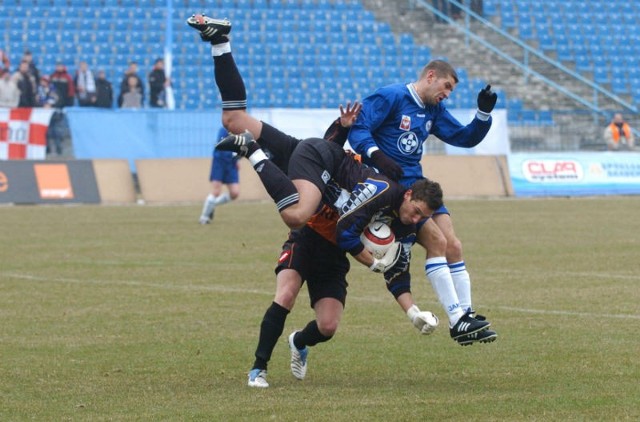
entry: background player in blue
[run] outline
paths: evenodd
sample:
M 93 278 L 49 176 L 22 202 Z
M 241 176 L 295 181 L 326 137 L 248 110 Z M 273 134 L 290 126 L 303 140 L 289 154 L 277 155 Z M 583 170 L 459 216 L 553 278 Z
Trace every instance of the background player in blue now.
M 406 84 L 393 84 L 379 89 L 362 101 L 362 109 L 349 134 L 349 143 L 354 150 L 363 156 L 363 161 L 375 167 L 385 174 L 407 186 L 423 176 L 421 162 L 424 142 L 431 133 L 444 142 L 455 146 L 470 148 L 480 143 L 491 128 L 491 114 L 498 96 L 491 91 L 490 85 L 480 91 L 477 100 L 478 109 L 475 118 L 466 126 L 457 121 L 446 109 L 442 101 L 448 97 L 458 82 L 458 76 L 450 64 L 441 60 L 433 60 L 423 68 L 417 81 Z M 427 251 L 426 274 L 449 318 L 450 326 L 454 325 L 465 312 L 473 314 L 471 295 L 471 282 L 462 255 L 462 244 L 455 234 L 449 211 L 443 206 L 428 221 L 424 222 L 418 233 L 418 241 Z
M 223 151 L 219 151 L 214 148 L 209 179 L 211 183 L 211 192 L 205 200 L 200 218 L 199 220 L 200 224 L 207 224 L 214 219 L 215 212 L 215 208 L 237 198 L 240 193 L 238 166 L 238 157 L 231 152 Z M 227 131 L 223 126 L 218 133 L 217 142 L 229 135 Z M 226 184 L 228 191 L 223 192 L 223 185 Z

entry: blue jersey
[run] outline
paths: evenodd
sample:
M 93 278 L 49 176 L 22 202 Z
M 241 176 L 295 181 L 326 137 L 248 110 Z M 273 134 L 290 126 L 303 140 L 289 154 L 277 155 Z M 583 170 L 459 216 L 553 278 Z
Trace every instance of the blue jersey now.
M 216 180 L 226 184 L 235 183 L 239 182 L 238 168 L 237 163 L 238 159 L 237 155 L 232 152 L 226 151 L 219 151 L 214 148 L 209 180 L 212 181 Z M 216 144 L 225 137 L 229 135 L 227 131 L 224 127 L 221 127 L 218 133 Z
M 404 174 L 400 183 L 408 187 L 414 182 L 423 177 L 422 167 L 420 163 L 423 153 L 423 143 L 431 133 L 446 143 L 458 147 L 470 148 L 479 144 L 488 132 L 491 125 L 491 118 L 485 121 L 477 117 L 465 127 L 449 113 L 441 102 L 436 105 L 425 105 L 419 97 L 412 84 L 394 84 L 380 88 L 362 101 L 362 109 L 349 134 L 349 143 L 356 153 L 361 154 L 366 164 L 373 165 L 370 159 L 371 148 L 378 148 L 402 167 Z

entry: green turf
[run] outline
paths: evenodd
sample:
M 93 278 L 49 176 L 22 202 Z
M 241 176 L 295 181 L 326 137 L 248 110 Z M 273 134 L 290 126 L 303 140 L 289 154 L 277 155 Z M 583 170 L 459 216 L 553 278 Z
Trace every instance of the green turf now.
M 197 225 L 200 206 L 62 207 L 1 207 L 0 300 L 0 421 L 170 421 L 179 420 L 220 421 L 359 421 L 476 420 L 603 421 L 640 419 L 640 344 L 635 336 L 640 319 L 640 198 L 587 199 L 448 201 L 472 276 L 475 307 L 489 318 L 500 337 L 494 344 L 460 347 L 450 339 L 445 323 L 431 336 L 420 336 L 387 292 L 382 279 L 353 261 L 347 305 L 340 329 L 332 341 L 311 350 L 307 379 L 298 382 L 289 374 L 286 336 L 313 317 L 305 289 L 289 318 L 269 368 L 270 389 L 257 390 L 246 387 L 246 373 L 252 363 L 261 318 L 272 299 L 275 283 L 273 267 L 287 231 L 271 203 L 233 203 L 219 208 L 212 226 Z M 446 318 L 423 274 L 424 251 L 414 246 L 413 291 L 420 306 Z

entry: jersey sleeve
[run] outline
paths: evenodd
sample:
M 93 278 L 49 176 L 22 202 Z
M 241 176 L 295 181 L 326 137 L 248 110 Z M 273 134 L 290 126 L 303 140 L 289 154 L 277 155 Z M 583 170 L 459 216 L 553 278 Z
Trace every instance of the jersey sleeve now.
M 323 137 L 326 140 L 337 143 L 343 146 L 346 141 L 350 129 L 342 126 L 340 122 L 340 118 L 337 118 L 328 128 L 325 133 Z
M 484 121 L 476 117 L 466 126 L 463 125 L 456 119 L 443 107 L 441 113 L 439 114 L 432 130 L 432 134 L 436 136 L 441 140 L 446 143 L 453 146 L 467 148 L 471 148 L 479 144 L 484 138 L 490 129 L 492 121 L 490 116 L 488 120 Z
M 362 101 L 362 108 L 358 116 L 349 133 L 349 143 L 352 149 L 357 153 L 370 158 L 370 149 L 377 146 L 372 134 L 385 120 L 393 108 L 396 96 L 393 91 L 384 86 Z
M 360 236 L 366 226 L 376 214 L 382 213 L 391 209 L 395 204 L 395 190 L 385 178 L 367 178 L 364 182 L 358 183 L 346 201 L 337 208 L 340 215 L 337 225 L 336 236 L 337 243 L 340 248 L 355 256 L 361 252 L 364 248 L 360 240 Z

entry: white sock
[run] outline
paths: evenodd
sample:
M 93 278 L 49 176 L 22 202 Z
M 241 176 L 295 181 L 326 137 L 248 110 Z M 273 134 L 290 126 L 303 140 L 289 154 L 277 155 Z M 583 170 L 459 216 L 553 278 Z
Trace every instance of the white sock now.
M 430 282 L 439 300 L 449 319 L 450 326 L 453 327 L 464 314 L 460 306 L 458 298 L 445 257 L 437 257 L 426 259 L 425 269 L 426 275 Z
M 231 51 L 230 42 L 225 42 L 225 43 L 214 45 L 212 45 L 211 51 L 212 57 L 220 56 L 226 53 L 230 53 Z
M 222 205 L 230 201 L 232 201 L 228 192 L 225 192 L 220 195 L 216 197 L 214 202 L 216 207 L 217 206 Z
M 252 166 L 254 166 L 254 167 L 259 163 L 269 158 L 267 156 L 262 149 L 258 149 L 258 150 L 251 154 L 248 158 Z
M 464 261 L 453 263 L 448 265 L 460 303 L 461 308 L 465 311 L 472 309 L 471 292 L 471 283 L 469 274 L 466 269 Z
M 209 194 L 205 200 L 201 216 L 203 218 L 209 218 L 209 216 L 215 207 L 215 197 L 211 194 Z

